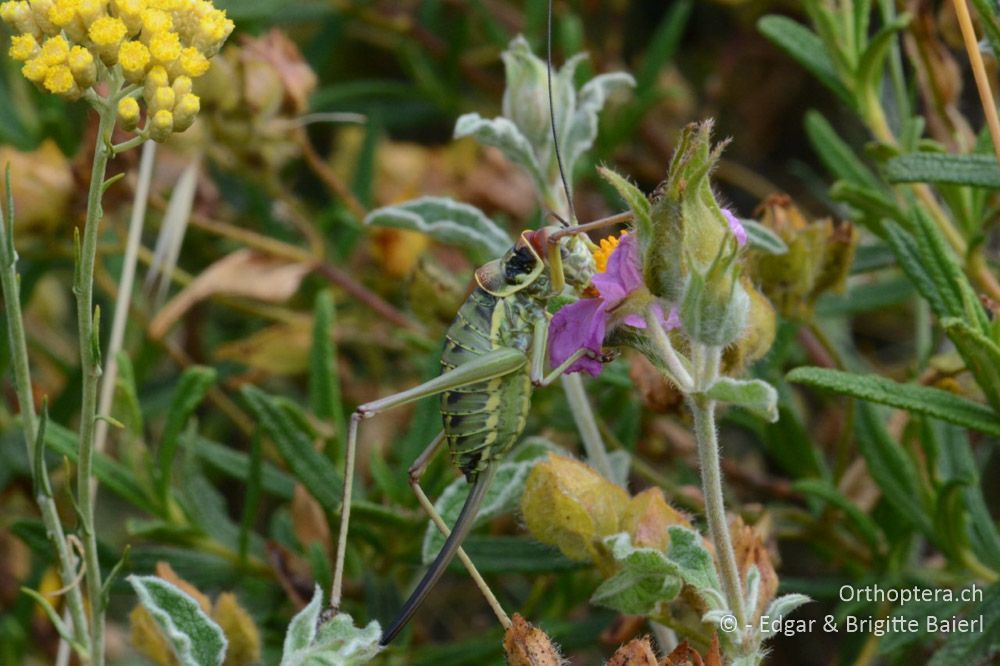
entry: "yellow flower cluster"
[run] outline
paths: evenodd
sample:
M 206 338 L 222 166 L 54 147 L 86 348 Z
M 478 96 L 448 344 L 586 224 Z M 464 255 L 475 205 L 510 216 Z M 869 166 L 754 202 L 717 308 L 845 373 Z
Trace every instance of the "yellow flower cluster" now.
M 190 126 L 200 107 L 200 100 L 191 91 L 191 81 L 207 72 L 210 58 L 216 54 L 233 29 L 233 22 L 207 0 L 9 0 L 0 4 L 0 18 L 19 33 L 12 38 L 9 54 L 16 60 L 23 62 L 22 74 L 51 93 L 75 100 L 107 73 L 117 71 L 126 82 L 143 86 L 142 93 L 147 109 L 147 128 L 152 139 L 161 140 Z M 126 96 L 118 105 L 120 119 L 125 127 L 135 129 L 141 117 L 137 100 Z
M 629 233 L 627 231 L 623 231 L 620 236 L 609 236 L 600 240 L 598 247 L 592 250 L 592 254 L 594 258 L 597 273 L 604 273 L 607 269 L 607 263 L 611 255 L 617 247 L 621 239 Z

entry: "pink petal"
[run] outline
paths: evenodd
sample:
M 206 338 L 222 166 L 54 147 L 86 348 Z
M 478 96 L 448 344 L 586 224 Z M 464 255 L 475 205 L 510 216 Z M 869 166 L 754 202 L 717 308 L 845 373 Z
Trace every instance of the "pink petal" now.
M 727 208 L 721 208 L 722 212 L 726 220 L 730 230 L 736 238 L 739 247 L 741 247 L 745 245 L 747 241 L 747 233 L 741 221 Z
M 606 272 L 596 274 L 593 278 L 593 283 L 607 303 L 607 310 L 612 309 L 628 296 L 628 294 L 642 286 L 643 282 L 638 254 L 638 249 L 635 236 L 631 234 L 623 236 L 609 258 Z
M 565 306 L 556 313 L 550 323 L 549 336 L 549 356 L 551 365 L 556 368 L 581 348 L 587 348 L 599 354 L 602 348 L 607 319 L 604 300 L 599 298 L 585 298 Z M 600 374 L 603 366 L 598 360 L 585 356 L 575 362 L 567 369 L 567 373 L 584 371 L 593 376 Z

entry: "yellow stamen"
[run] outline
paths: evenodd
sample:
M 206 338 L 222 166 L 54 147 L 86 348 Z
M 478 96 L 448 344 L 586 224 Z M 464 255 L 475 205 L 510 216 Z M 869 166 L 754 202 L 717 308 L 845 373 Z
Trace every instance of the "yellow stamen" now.
M 622 238 L 629 233 L 624 231 L 618 236 L 609 236 L 600 240 L 598 247 L 592 251 L 595 262 L 596 269 L 598 273 L 604 273 L 607 269 L 607 263 Z

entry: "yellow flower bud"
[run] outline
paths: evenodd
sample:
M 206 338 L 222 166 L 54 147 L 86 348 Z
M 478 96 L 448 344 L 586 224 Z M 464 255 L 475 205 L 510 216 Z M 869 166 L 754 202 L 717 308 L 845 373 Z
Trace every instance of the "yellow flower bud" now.
M 14 35 L 11 40 L 11 46 L 9 50 L 9 56 L 15 60 L 24 62 L 38 55 L 39 50 L 39 46 L 34 36 L 30 34 Z
M 169 32 L 173 30 L 173 22 L 171 16 L 164 11 L 157 9 L 147 9 L 141 12 L 142 36 L 144 40 L 150 41 L 157 35 L 161 33 Z
M 68 59 L 68 65 L 78 85 L 81 89 L 86 89 L 93 85 L 96 80 L 96 66 L 92 54 L 86 48 L 76 45 L 71 50 Z
M 150 52 L 154 61 L 165 66 L 169 65 L 175 61 L 180 57 L 182 48 L 180 43 L 178 34 L 174 32 L 163 32 L 153 35 L 148 44 Z
M 63 36 L 59 35 L 47 39 L 42 46 L 39 58 L 48 66 L 60 65 L 66 62 L 70 51 L 69 44 Z
M 152 97 L 147 99 L 147 103 L 149 107 L 149 112 L 155 114 L 162 110 L 172 111 L 175 103 L 175 94 L 171 87 L 167 86 L 156 88 Z
M 173 130 L 173 115 L 170 111 L 164 110 L 159 110 L 152 118 L 149 124 L 150 139 L 160 142 L 165 141 L 171 134 Z
M 143 26 L 142 15 L 146 5 L 145 0 L 111 0 L 111 5 L 116 16 L 124 22 L 127 28 L 129 36 L 133 37 L 139 33 Z
M 117 108 L 118 116 L 123 128 L 128 131 L 132 131 L 137 127 L 140 116 L 140 108 L 138 102 L 133 97 L 125 97 L 119 101 Z
M 140 42 L 131 40 L 125 42 L 120 46 L 118 54 L 118 61 L 125 77 L 130 83 L 139 83 L 144 80 L 151 58 L 148 48 Z
M 208 58 L 197 49 L 193 47 L 186 47 L 181 53 L 179 62 L 181 74 L 192 78 L 196 78 L 201 76 L 207 72 L 210 66 Z
M 36 34 L 40 31 L 36 24 L 28 2 L 23 1 L 11 1 L 0 4 L 0 19 L 15 29 L 17 32 L 27 34 Z
M 189 128 L 193 123 L 200 109 L 200 101 L 199 96 L 189 93 L 179 98 L 173 110 L 174 116 L 174 130 L 177 132 L 182 132 Z
M 55 35 L 59 30 L 52 22 L 49 18 L 49 13 L 54 4 L 53 0 L 32 0 L 29 2 L 34 22 L 43 33 L 47 35 Z
M 96 0 L 80 0 L 77 4 L 77 14 L 83 21 L 85 25 L 90 26 L 99 18 L 106 16 L 106 1 Z
M 183 75 L 176 77 L 171 85 L 178 100 L 182 98 L 185 95 L 191 92 L 192 88 L 192 81 L 190 77 Z
M 48 17 L 52 24 L 58 28 L 64 30 L 74 41 L 81 42 L 85 41 L 87 34 L 86 27 L 77 12 L 79 0 L 57 0 L 49 10 Z
M 154 96 L 156 89 L 170 84 L 170 80 L 166 69 L 160 65 L 155 65 L 148 70 L 145 79 L 144 98 L 148 100 Z
M 62 65 L 57 65 L 49 68 L 44 80 L 44 86 L 48 91 L 58 95 L 62 95 L 70 98 L 74 98 L 79 95 L 79 89 L 69 67 Z
M 41 83 L 45 78 L 50 67 L 45 63 L 41 57 L 36 57 L 27 61 L 21 70 L 26 79 L 35 83 Z
M 197 24 L 192 44 L 208 57 L 217 53 L 222 44 L 234 28 L 234 24 L 231 20 L 227 19 L 224 11 L 213 10 L 201 19 Z
M 105 16 L 97 19 L 90 26 L 88 33 L 91 40 L 95 45 L 98 53 L 105 64 L 111 66 L 117 63 L 118 51 L 120 45 L 127 35 L 127 29 L 124 23 L 119 19 Z

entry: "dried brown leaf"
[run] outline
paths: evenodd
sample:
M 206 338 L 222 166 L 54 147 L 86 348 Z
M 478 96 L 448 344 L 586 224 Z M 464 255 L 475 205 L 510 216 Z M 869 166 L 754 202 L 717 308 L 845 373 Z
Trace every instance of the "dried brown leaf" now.
M 185 288 L 165 305 L 150 324 L 148 333 L 155 338 L 161 338 L 196 303 L 213 296 L 241 297 L 271 303 L 283 302 L 296 293 L 303 278 L 313 268 L 308 264 L 275 257 L 244 249 L 234 252 L 209 266 Z
M 218 360 L 232 360 L 272 375 L 294 375 L 302 373 L 308 366 L 313 322 L 311 317 L 297 317 L 290 322 L 273 325 L 238 340 L 227 342 L 215 348 L 214 357 Z
M 228 646 L 224 666 L 244 666 L 260 661 L 260 633 L 255 623 L 246 610 L 242 608 L 234 594 L 230 592 L 224 592 L 217 598 L 212 616 L 223 631 L 228 641 Z
M 307 549 L 313 544 L 318 544 L 324 551 L 329 559 L 330 555 L 331 534 L 323 509 L 313 496 L 300 484 L 296 484 L 293 494 L 291 513 L 294 533 L 303 547 Z

